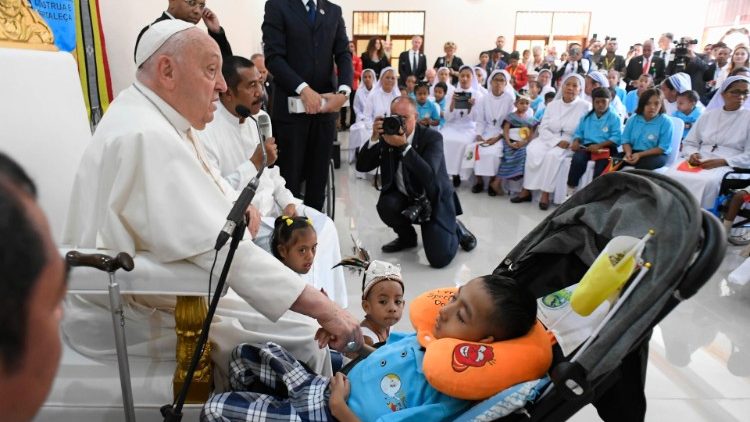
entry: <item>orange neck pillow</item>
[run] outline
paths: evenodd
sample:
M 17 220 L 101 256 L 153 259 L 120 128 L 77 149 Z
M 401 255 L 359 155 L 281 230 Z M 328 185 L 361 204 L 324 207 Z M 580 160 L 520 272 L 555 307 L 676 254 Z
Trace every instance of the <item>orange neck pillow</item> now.
M 468 400 L 482 400 L 492 396 L 516 384 L 540 378 L 548 371 L 552 361 L 552 343 L 549 335 L 539 322 L 523 337 L 488 344 L 471 342 L 449 338 L 435 339 L 432 333 L 436 319 L 440 310 L 456 292 L 458 288 L 441 288 L 423 293 L 410 304 L 410 319 L 417 332 L 418 341 L 426 350 L 423 362 L 423 371 L 428 382 L 437 390 L 452 397 Z

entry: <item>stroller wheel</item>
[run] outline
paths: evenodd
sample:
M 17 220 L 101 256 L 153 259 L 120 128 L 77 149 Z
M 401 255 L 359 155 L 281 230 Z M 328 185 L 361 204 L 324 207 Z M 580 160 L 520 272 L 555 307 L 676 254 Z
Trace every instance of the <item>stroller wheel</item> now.
M 728 237 L 728 241 L 733 245 L 741 246 L 745 245 L 750 244 L 750 227 L 740 227 L 738 228 L 733 228 L 730 232 Z

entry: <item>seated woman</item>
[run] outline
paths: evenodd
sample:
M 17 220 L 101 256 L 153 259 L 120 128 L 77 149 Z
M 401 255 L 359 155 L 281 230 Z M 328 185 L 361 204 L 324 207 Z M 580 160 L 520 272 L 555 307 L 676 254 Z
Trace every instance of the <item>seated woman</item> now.
M 489 177 L 488 190 L 490 197 L 502 192 L 496 189 L 500 184 L 493 183 L 500 164 L 500 160 L 503 150 L 503 123 L 508 115 L 514 108 L 515 94 L 507 92 L 506 87 L 510 79 L 508 72 L 504 70 L 496 70 L 491 73 L 489 81 L 491 92 L 479 100 L 474 111 L 477 133 L 475 143 L 468 145 L 465 154 L 471 154 L 473 148 L 475 152 L 469 161 L 476 177 L 476 182 L 472 189 L 472 193 L 481 193 L 484 189 L 484 182 L 483 177 Z
M 732 76 L 725 80 L 710 103 L 712 107 L 699 118 L 683 142 L 683 148 L 680 154 L 682 160 L 665 174 L 684 184 L 696 197 L 702 207 L 709 208 L 713 206 L 719 191 L 721 181 L 724 175 L 734 167 L 750 168 L 750 110 L 743 108 L 750 93 L 750 78 L 743 76 Z
M 671 150 L 673 127 L 671 119 L 665 112 L 665 102 L 661 91 L 654 89 L 647 89 L 640 97 L 636 111 L 628 120 L 622 135 L 623 160 L 625 164 L 640 169 L 653 170 L 664 166 Z
M 276 384 L 286 383 L 289 399 L 285 400 L 247 392 L 234 392 L 214 395 L 203 407 L 201 421 L 255 420 L 252 415 L 294 416 L 321 415 L 311 420 L 329 420 L 334 419 L 341 421 L 376 420 L 383 418 L 390 420 L 410 420 L 451 421 L 471 406 L 472 402 L 451 397 L 436 390 L 428 381 L 422 369 L 425 353 L 415 334 L 398 334 L 392 333 L 386 344 L 377 349 L 364 345 L 362 352 L 370 354 L 353 367 L 347 375 L 340 373 L 330 379 L 330 391 L 326 388 L 329 378 L 307 373 L 281 348 L 271 343 L 262 350 L 243 345 L 235 351 L 233 386 L 237 388 L 266 379 L 255 371 L 276 373 Z M 536 322 L 537 304 L 532 294 L 513 279 L 492 275 L 486 275 L 472 280 L 461 288 L 439 312 L 432 334 L 435 339 L 448 338 L 487 344 L 522 337 L 531 331 Z M 259 355 L 269 351 L 271 358 L 283 364 L 274 367 Z M 319 342 L 326 341 L 328 334 L 319 330 Z M 293 370 L 295 377 L 288 376 Z
M 445 114 L 446 122 L 441 131 L 443 136 L 445 158 L 447 173 L 452 176 L 454 186 L 459 186 L 462 179 L 468 179 L 471 171 L 464 170 L 462 175 L 462 163 L 464 159 L 465 148 L 475 140 L 476 135 L 473 108 L 482 95 L 473 70 L 471 66 L 462 66 L 459 72 L 459 84 L 449 102 L 448 109 Z M 468 100 L 461 100 L 465 95 L 469 96 Z
M 357 113 L 358 123 L 350 129 L 350 146 L 357 148 L 363 145 L 368 141 L 372 132 L 372 125 L 376 117 L 390 116 L 390 102 L 401 94 L 396 84 L 396 75 L 395 70 L 391 67 L 386 67 L 381 71 L 379 79 L 367 97 L 363 113 Z
M 589 110 L 590 104 L 582 98 L 584 83 L 584 79 L 576 73 L 571 73 L 564 78 L 557 96 L 546 108 L 539 130 L 539 136 L 531 141 L 527 147 L 525 164 L 523 189 L 519 195 L 511 199 L 512 203 L 530 202 L 532 198 L 530 190 L 542 190 L 539 206 L 542 210 L 548 209 L 550 201 L 550 193 L 554 190 L 556 180 L 563 158 L 572 154 L 569 148 L 574 133 L 581 119 Z
M 660 85 L 661 91 L 665 99 L 665 112 L 671 116 L 677 111 L 677 97 L 679 94 L 692 89 L 692 83 L 689 75 L 683 72 L 679 72 L 672 75 L 665 79 Z M 704 107 L 702 103 L 698 103 L 700 108 Z

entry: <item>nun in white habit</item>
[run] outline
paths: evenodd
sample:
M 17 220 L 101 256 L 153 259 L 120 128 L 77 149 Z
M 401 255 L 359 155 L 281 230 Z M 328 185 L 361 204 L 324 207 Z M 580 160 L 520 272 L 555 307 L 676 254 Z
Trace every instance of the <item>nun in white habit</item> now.
M 445 94 L 445 98 L 451 98 L 455 90 L 455 86 L 451 82 L 450 69 L 444 66 L 439 68 L 437 72 L 437 76 L 434 82 L 430 88 L 430 95 L 434 100 L 434 89 L 435 85 L 439 82 L 445 83 L 447 87 L 447 91 Z
M 350 145 L 354 145 L 360 147 L 369 141 L 372 131 L 372 126 L 376 117 L 390 116 L 390 105 L 393 100 L 401 95 L 396 85 L 396 77 L 395 70 L 391 67 L 387 67 L 381 70 L 380 76 L 377 82 L 370 92 L 365 102 L 364 111 L 357 114 L 358 118 L 358 122 L 364 123 L 356 127 L 353 126 L 350 132 Z
M 680 153 L 681 158 L 676 165 L 668 170 L 666 174 L 684 185 L 689 191 L 693 193 L 703 208 L 712 208 L 718 195 L 721 181 L 724 175 L 735 167 L 750 168 L 750 111 L 747 107 L 747 100 L 750 89 L 750 78 L 743 76 L 731 76 L 724 81 L 711 102 L 711 109 L 706 111 L 696 122 L 683 142 L 683 147 Z
M 689 75 L 683 72 L 679 72 L 670 76 L 661 83 L 660 87 L 665 97 L 665 111 L 668 116 L 672 116 L 677 110 L 677 106 L 676 102 L 678 94 L 679 94 L 692 89 L 692 83 Z M 701 102 L 697 102 L 696 107 L 702 108 L 706 107 Z
M 373 69 L 365 69 L 362 73 L 360 81 L 359 88 L 356 92 L 353 104 L 353 108 L 357 119 L 356 123 L 350 127 L 349 150 L 349 163 L 356 161 L 356 151 L 362 145 L 356 141 L 358 140 L 361 142 L 361 136 L 357 135 L 353 136 L 352 133 L 356 132 L 359 134 L 366 126 L 364 116 L 367 99 L 377 80 L 377 75 Z
M 582 77 L 575 73 L 569 73 L 563 80 L 555 99 L 548 105 L 539 128 L 539 136 L 531 141 L 527 147 L 523 190 L 511 202 L 531 202 L 531 190 L 541 190 L 539 206 L 543 211 L 549 208 L 550 194 L 554 189 L 563 158 L 572 154 L 569 148 L 574 133 L 583 115 L 589 111 L 591 105 L 583 99 L 585 81 Z
M 503 123 L 507 115 L 514 110 L 515 95 L 513 91 L 508 92 L 507 87 L 509 86 L 510 76 L 506 70 L 493 70 L 488 80 L 490 91 L 478 101 L 473 112 L 475 117 L 477 135 L 474 143 L 466 146 L 465 157 L 471 157 L 470 163 L 476 177 L 476 182 L 471 191 L 477 193 L 484 191 L 484 182 L 483 177 L 490 177 L 490 182 L 494 179 L 500 164 L 503 148 Z M 493 189 L 489 185 L 487 189 Z
M 453 177 L 454 186 L 459 186 L 461 179 L 466 180 L 471 176 L 471 169 L 462 169 L 462 163 L 464 159 L 464 153 L 467 145 L 472 144 L 476 137 L 475 125 L 473 111 L 477 102 L 483 96 L 479 87 L 473 70 L 471 66 L 465 65 L 460 68 L 458 86 L 450 100 L 448 108 L 445 113 L 446 122 L 442 130 L 447 173 Z M 457 108 L 457 96 L 462 93 L 467 93 L 471 95 L 468 101 L 468 108 Z

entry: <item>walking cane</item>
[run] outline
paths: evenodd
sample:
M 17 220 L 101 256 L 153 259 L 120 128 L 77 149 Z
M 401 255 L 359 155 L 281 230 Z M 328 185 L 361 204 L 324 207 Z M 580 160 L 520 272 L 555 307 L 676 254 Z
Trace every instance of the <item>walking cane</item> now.
M 124 328 L 125 322 L 119 285 L 115 278 L 115 272 L 121 268 L 128 272 L 134 269 L 134 263 L 132 257 L 123 251 L 114 257 L 102 254 L 84 254 L 77 251 L 71 251 L 66 254 L 66 261 L 72 267 L 82 266 L 95 268 L 108 273 L 109 277 L 109 295 L 116 346 L 119 374 L 126 422 L 135 422 L 135 416 L 128 357 Z

